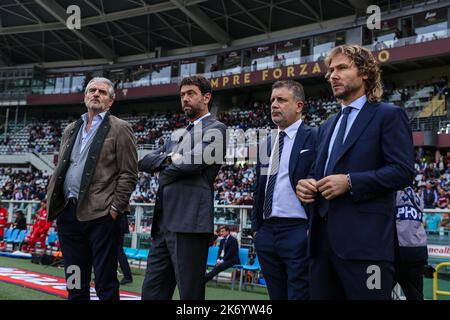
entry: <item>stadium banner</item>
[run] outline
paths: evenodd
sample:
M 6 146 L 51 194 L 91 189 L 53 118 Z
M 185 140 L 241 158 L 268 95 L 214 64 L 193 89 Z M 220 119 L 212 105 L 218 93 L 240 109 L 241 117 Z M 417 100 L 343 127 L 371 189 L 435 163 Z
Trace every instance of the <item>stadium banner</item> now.
M 62 278 L 44 274 L 37 273 L 32 271 L 16 268 L 0 267 L 0 281 L 18 285 L 24 287 L 64 298 L 67 298 L 68 294 L 66 290 L 66 281 Z M 120 300 L 141 300 L 141 296 L 135 293 L 120 290 Z M 91 300 L 99 300 L 95 292 L 95 288 L 91 286 L 90 290 Z
M 431 257 L 441 258 L 445 258 L 450 259 L 450 245 L 434 245 L 428 244 L 428 255 Z
M 249 72 L 212 78 L 210 79 L 213 90 L 229 89 L 239 87 L 251 86 L 265 83 L 269 83 L 283 79 L 298 79 L 325 75 L 326 69 L 323 59 L 311 62 Z M 450 38 L 445 38 L 427 42 L 410 44 L 406 46 L 384 49 L 374 52 L 374 55 L 381 64 L 393 64 L 428 57 L 444 55 L 450 53 Z M 174 96 L 178 95 L 179 89 L 178 82 L 158 85 L 132 88 L 116 89 L 116 100 L 127 100 L 156 97 L 165 96 Z M 81 104 L 83 101 L 83 93 L 70 93 L 68 94 L 32 94 L 27 96 L 26 101 L 28 105 L 76 104 Z

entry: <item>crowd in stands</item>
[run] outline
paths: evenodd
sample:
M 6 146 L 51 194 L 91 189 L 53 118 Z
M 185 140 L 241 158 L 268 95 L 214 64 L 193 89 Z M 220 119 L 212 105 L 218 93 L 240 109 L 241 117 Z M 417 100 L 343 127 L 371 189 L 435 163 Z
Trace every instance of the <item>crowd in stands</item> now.
M 253 205 L 253 192 L 255 188 L 256 181 L 255 176 L 255 167 L 244 162 L 243 164 L 231 165 L 223 165 L 215 181 L 215 204 L 226 205 Z M 154 203 L 158 186 L 158 179 L 156 175 L 139 172 L 138 181 L 135 191 L 131 194 L 131 201 L 135 203 Z
M 270 104 L 266 102 L 257 101 L 253 102 L 247 103 L 238 108 L 234 108 L 229 111 L 221 113 L 218 118 L 223 123 L 232 128 L 245 130 L 252 128 L 262 128 L 273 127 L 270 112 Z M 330 116 L 339 110 L 339 105 L 333 97 L 326 97 L 328 98 L 308 99 L 305 102 L 303 112 L 303 121 L 310 126 L 317 127 Z
M 418 148 L 416 155 L 414 189 L 423 202 L 425 209 L 450 209 L 450 157 L 440 156 L 437 161 L 428 161 L 426 157 L 424 157 L 422 148 Z M 446 228 L 450 229 L 450 214 L 447 213 L 441 214 L 434 212 L 426 214 L 424 221 L 428 231 L 433 232 L 438 232 L 439 228 Z
M 413 186 L 417 193 L 423 200 L 425 207 L 429 209 L 433 208 L 450 209 L 450 156 L 441 156 L 437 162 L 431 161 L 424 157 L 418 156 L 415 165 L 416 175 Z M 222 205 L 252 205 L 256 181 L 255 166 L 247 163 L 223 165 L 215 181 L 215 204 Z M 34 170 L 29 172 L 0 168 L 0 195 L 3 200 L 43 200 L 46 196 L 46 189 L 49 179 L 49 174 Z M 135 203 L 154 203 L 158 186 L 158 179 L 157 175 L 140 172 L 136 188 L 131 197 L 131 201 Z
M 41 150 L 40 144 L 35 143 L 39 140 L 42 140 L 50 138 L 47 144 L 54 150 L 58 150 L 60 142 L 62 135 L 63 128 L 61 128 L 61 122 L 52 120 L 48 120 L 44 125 L 37 124 L 33 125 L 29 128 L 29 147 L 32 148 L 34 147 L 37 152 L 40 152 Z
M 0 154 L 24 151 L 58 151 L 63 128 L 71 121 L 67 120 L 56 120 L 36 121 L 25 127 L 17 134 L 10 137 L 6 145 L 0 145 Z M 253 191 L 255 187 L 255 169 L 253 165 L 245 164 L 224 165 L 215 182 L 215 203 L 230 205 L 251 205 L 253 201 Z M 429 183 L 434 195 L 434 200 L 427 199 L 427 208 L 449 206 L 450 190 L 449 184 L 450 178 L 450 159 L 442 157 L 435 162 L 425 156 L 423 150 L 419 149 L 416 162 L 416 177 L 414 184 L 417 193 L 423 196 Z M 138 144 L 156 147 L 161 146 L 164 140 L 170 137 L 170 133 L 175 129 L 185 127 L 187 123 L 183 112 L 151 112 L 145 115 L 139 115 L 135 113 L 131 116 L 121 117 L 131 124 L 136 136 Z M 7 169 L 0 169 L 0 194 L 2 199 L 13 200 L 19 200 L 44 199 L 49 175 L 37 171 L 25 172 L 7 172 Z M 270 113 L 270 104 L 266 101 L 250 101 L 232 109 L 218 114 L 217 118 L 232 129 L 240 129 L 244 131 L 254 128 L 273 128 Z M 304 106 L 303 119 L 307 124 L 317 127 L 330 116 L 339 110 L 339 103 L 331 96 L 326 98 L 314 99 L 307 99 Z M 137 203 L 153 203 L 158 185 L 158 179 L 156 175 L 143 173 L 139 173 L 139 179 L 135 190 L 132 195 L 131 200 Z M 448 77 L 437 77 L 428 82 L 439 93 L 448 83 Z M 386 82 L 385 86 L 388 95 L 397 90 L 394 83 Z M 415 89 L 406 87 L 401 99 L 406 100 L 410 90 Z
M 132 124 L 132 127 L 137 137 L 137 144 L 145 144 L 147 145 L 152 144 L 159 145 L 163 144 L 164 134 L 166 132 L 171 132 L 176 129 L 180 128 L 185 127 L 186 123 L 186 119 L 184 114 L 177 112 L 173 112 L 169 111 L 164 113 L 151 112 L 145 117 L 141 118 Z
M 29 171 L 17 170 L 13 170 L 10 168 L 0 168 L 0 197 L 4 200 L 42 200 L 46 198 L 46 191 L 49 180 L 49 174 L 35 169 Z
M 258 101 L 246 103 L 242 106 L 238 108 L 233 109 L 229 111 L 223 112 L 218 116 L 218 120 L 222 122 L 228 126 L 237 129 L 241 129 L 245 131 L 250 128 L 263 128 L 270 127 L 271 122 L 270 107 L 268 103 Z

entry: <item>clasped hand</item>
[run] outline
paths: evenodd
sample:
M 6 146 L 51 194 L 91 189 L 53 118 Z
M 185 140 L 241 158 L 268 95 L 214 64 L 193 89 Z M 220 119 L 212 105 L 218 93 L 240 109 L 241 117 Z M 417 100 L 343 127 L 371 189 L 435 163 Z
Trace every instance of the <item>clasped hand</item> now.
M 339 196 L 345 193 L 349 190 L 349 186 L 347 176 L 343 174 L 339 174 L 335 175 L 332 175 L 325 177 L 318 181 L 314 179 L 302 179 L 298 181 L 296 188 L 296 195 L 303 203 L 308 204 L 313 203 L 318 192 L 322 195 L 325 199 L 330 200 Z

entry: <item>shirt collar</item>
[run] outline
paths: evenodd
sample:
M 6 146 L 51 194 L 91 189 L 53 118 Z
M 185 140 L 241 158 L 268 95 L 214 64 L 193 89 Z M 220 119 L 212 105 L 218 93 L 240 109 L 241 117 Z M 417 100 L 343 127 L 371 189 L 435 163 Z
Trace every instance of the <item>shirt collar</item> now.
M 208 112 L 208 113 L 204 115 L 198 119 L 193 122 L 194 126 L 195 125 L 205 118 L 211 115 L 212 114 Z
M 107 111 L 100 113 L 94 116 L 94 119 L 101 120 L 103 120 L 107 112 Z M 84 113 L 81 117 L 84 122 L 87 123 L 88 119 L 88 112 L 87 112 L 85 113 Z
M 278 134 L 280 131 L 284 131 L 289 138 L 292 139 L 296 136 L 298 129 L 300 126 L 302 122 L 302 120 L 301 118 L 295 122 L 285 129 L 283 130 L 279 130 L 278 128 Z
M 366 95 L 362 95 L 362 96 L 358 98 L 349 104 L 348 106 L 341 103 L 342 109 L 346 108 L 346 107 L 350 106 L 356 109 L 361 110 L 363 106 L 364 106 L 367 101 L 367 99 Z

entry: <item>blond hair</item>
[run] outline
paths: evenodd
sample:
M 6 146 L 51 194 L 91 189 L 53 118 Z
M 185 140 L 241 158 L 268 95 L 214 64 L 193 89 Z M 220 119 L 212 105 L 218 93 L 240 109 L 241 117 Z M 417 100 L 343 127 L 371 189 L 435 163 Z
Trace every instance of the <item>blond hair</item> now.
M 383 94 L 383 88 L 381 80 L 381 71 L 377 61 L 369 50 L 357 45 L 348 45 L 344 44 L 334 48 L 331 50 L 325 59 L 325 65 L 329 68 L 332 60 L 337 54 L 342 54 L 349 58 L 352 63 L 357 67 L 360 76 L 368 76 L 364 81 L 366 95 L 369 102 L 375 102 L 380 101 Z M 330 76 L 330 71 L 329 70 L 325 76 L 328 80 Z

